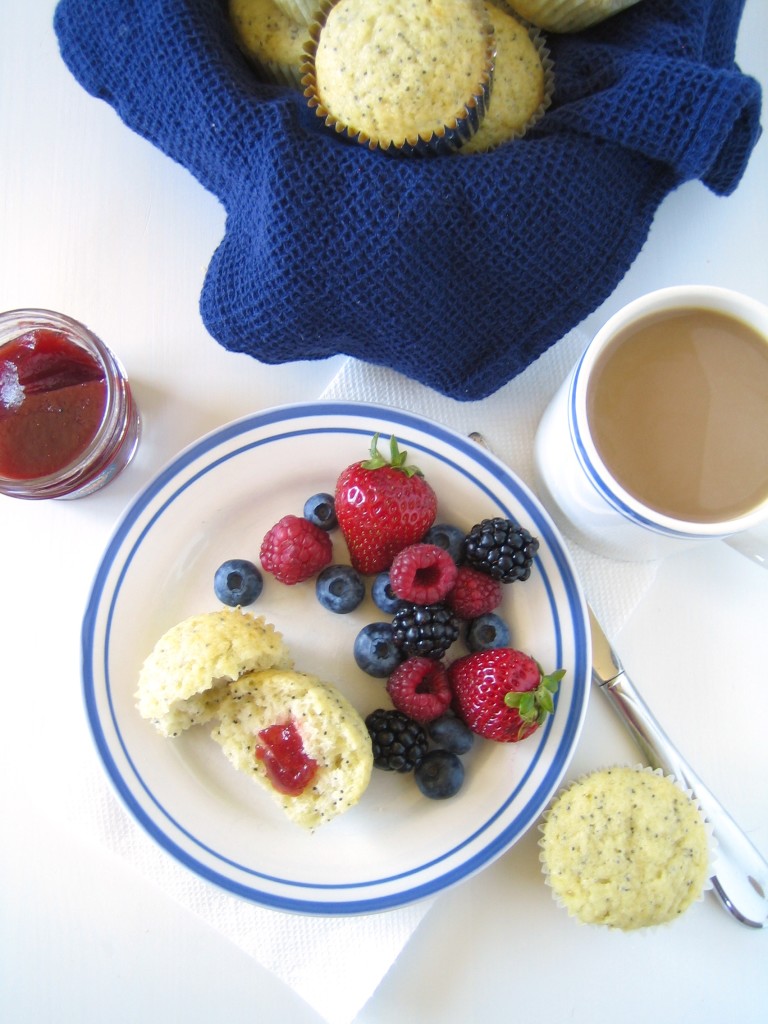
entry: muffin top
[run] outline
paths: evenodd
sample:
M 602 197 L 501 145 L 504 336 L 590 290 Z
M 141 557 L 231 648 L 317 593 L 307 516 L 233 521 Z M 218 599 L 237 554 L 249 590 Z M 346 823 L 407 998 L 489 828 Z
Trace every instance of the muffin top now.
M 190 617 L 170 628 L 158 641 L 141 666 L 136 697 L 139 714 L 152 722 L 162 735 L 175 736 L 191 726 L 206 721 L 216 713 L 216 707 L 228 684 L 247 672 L 274 667 L 290 667 L 292 660 L 280 633 L 262 617 L 255 617 L 238 609 L 225 609 Z
M 636 768 L 617 767 L 592 773 L 563 792 L 552 805 L 542 827 L 541 858 L 547 880 L 558 902 L 583 922 L 627 930 L 669 922 L 686 910 L 701 894 L 708 876 L 709 838 L 701 813 L 695 803 L 673 780 L 658 773 Z
M 339 0 L 330 10 L 318 37 L 315 59 L 315 79 L 318 99 L 336 122 L 372 139 L 390 141 L 398 145 L 432 137 L 466 116 L 467 105 L 483 91 L 492 64 L 493 36 L 480 0 Z

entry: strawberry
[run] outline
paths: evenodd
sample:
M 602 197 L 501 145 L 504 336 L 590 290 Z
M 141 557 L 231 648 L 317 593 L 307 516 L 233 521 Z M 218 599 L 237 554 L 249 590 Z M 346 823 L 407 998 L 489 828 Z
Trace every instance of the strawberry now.
M 390 461 L 378 453 L 378 432 L 372 439 L 369 459 L 349 466 L 339 475 L 335 491 L 335 509 L 339 525 L 347 544 L 352 564 L 362 574 L 373 574 L 389 569 L 393 559 L 404 548 L 420 540 L 435 521 L 437 506 L 436 495 L 417 467 L 406 464 L 407 453 L 400 451 L 395 436 L 390 437 Z
M 474 732 L 486 738 L 503 742 L 516 742 L 532 734 L 554 710 L 553 695 L 565 673 L 562 669 L 545 676 L 540 666 L 530 655 L 508 647 L 473 653 L 454 661 L 448 669 L 455 711 Z

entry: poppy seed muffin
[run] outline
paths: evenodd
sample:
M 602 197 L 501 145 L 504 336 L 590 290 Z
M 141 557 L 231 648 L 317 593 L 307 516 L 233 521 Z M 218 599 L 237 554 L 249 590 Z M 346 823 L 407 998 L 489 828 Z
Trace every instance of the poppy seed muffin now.
M 459 151 L 463 154 L 489 151 L 512 139 L 520 137 L 542 117 L 550 102 L 553 85 L 552 61 L 539 31 L 521 23 L 502 0 L 493 0 L 485 5 L 488 17 L 494 28 L 496 43 L 493 89 L 484 117 L 477 131 Z
M 495 40 L 481 0 L 332 0 L 311 28 L 312 40 L 308 48 L 304 82 L 309 103 L 329 127 L 374 148 L 400 152 L 439 152 L 456 148 L 478 128 L 491 87 Z
M 535 25 L 549 31 L 566 33 L 578 31 L 598 23 L 638 2 L 638 0 L 510 0 L 511 5 L 518 14 Z
M 230 686 L 218 710 L 218 723 L 212 734 L 233 766 L 248 775 L 273 797 L 292 821 L 310 830 L 330 821 L 356 804 L 368 786 L 373 765 L 372 743 L 366 725 L 356 710 L 336 688 L 312 675 L 294 671 L 274 669 L 246 674 Z M 300 792 L 286 792 L 277 785 L 259 751 L 273 727 L 289 728 L 298 747 L 300 765 L 310 758 L 309 779 L 300 783 Z
M 273 0 L 229 0 L 229 15 L 240 48 L 263 80 L 299 88 L 301 84 L 301 65 L 304 58 L 304 46 L 309 38 L 309 32 L 306 22 L 293 19 Z
M 547 813 L 541 829 L 541 859 L 547 881 L 558 903 L 583 922 L 627 930 L 666 923 L 675 919 L 700 897 L 709 876 L 709 834 L 697 804 L 670 778 L 648 769 L 617 767 L 594 772 L 573 784 L 558 796 Z
M 217 712 L 219 702 L 228 685 L 247 672 L 274 667 L 289 668 L 293 662 L 280 634 L 261 617 L 255 617 L 238 609 L 226 609 L 187 618 L 168 630 L 157 642 L 141 668 L 136 696 L 138 710 L 142 717 L 150 721 L 163 736 L 174 737 L 194 725 L 208 722 Z

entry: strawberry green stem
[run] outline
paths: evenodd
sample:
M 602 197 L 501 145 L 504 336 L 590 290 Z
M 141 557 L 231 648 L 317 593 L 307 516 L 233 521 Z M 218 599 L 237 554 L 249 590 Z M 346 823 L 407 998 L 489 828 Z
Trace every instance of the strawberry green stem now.
M 418 467 L 406 464 L 407 456 L 407 451 L 400 451 L 396 437 L 393 434 L 390 438 L 390 459 L 388 460 L 379 452 L 378 445 L 380 435 L 377 431 L 373 436 L 370 447 L 370 458 L 361 463 L 362 469 L 373 470 L 389 467 L 401 471 L 408 477 L 424 475 Z
M 518 692 L 512 691 L 507 693 L 504 699 L 507 706 L 517 710 L 521 720 L 526 726 L 541 725 L 554 710 L 554 703 L 553 696 L 557 692 L 560 682 L 565 674 L 565 670 L 560 669 L 546 676 L 539 665 L 541 678 L 538 686 L 533 690 Z

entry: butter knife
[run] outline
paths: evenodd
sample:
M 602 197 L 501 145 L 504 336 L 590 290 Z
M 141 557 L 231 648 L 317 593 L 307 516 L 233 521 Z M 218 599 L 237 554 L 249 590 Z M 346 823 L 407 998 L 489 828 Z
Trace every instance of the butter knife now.
M 636 742 L 651 767 L 664 769 L 693 793 L 712 828 L 717 844 L 715 852 L 715 872 L 711 879 L 713 890 L 725 907 L 740 923 L 753 928 L 762 928 L 768 926 L 768 863 L 686 761 L 670 740 L 629 678 L 593 612 L 589 609 L 593 654 L 592 680 L 608 700 Z

